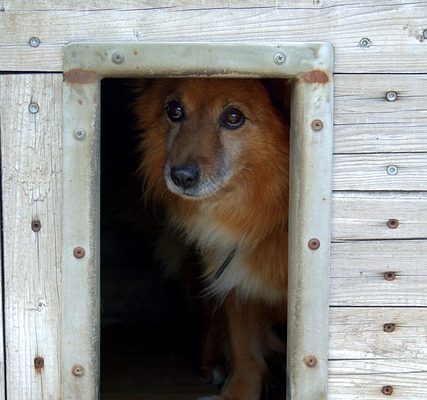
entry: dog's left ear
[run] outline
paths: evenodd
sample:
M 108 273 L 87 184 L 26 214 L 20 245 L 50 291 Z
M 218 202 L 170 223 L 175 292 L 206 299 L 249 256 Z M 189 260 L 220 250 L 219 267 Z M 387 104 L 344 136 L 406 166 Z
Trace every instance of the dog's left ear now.
M 290 124 L 291 102 L 291 80 L 287 79 L 265 79 L 260 80 L 269 93 L 271 99 L 274 106 L 284 117 L 287 123 Z

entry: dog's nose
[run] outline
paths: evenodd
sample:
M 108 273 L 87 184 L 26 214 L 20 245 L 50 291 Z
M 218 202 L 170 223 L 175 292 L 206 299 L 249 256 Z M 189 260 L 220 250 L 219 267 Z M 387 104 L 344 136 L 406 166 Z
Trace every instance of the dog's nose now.
M 175 185 L 180 187 L 186 189 L 190 188 L 194 186 L 198 183 L 200 175 L 200 169 L 195 165 L 190 165 L 190 164 L 171 168 L 171 178 Z

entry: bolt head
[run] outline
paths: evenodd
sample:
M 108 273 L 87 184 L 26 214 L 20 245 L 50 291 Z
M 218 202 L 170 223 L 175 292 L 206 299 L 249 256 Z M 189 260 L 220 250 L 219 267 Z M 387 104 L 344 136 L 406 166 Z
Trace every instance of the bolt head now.
M 280 65 L 284 64 L 286 61 L 286 55 L 282 53 L 278 52 L 280 53 L 276 53 L 273 58 L 275 64 Z
M 312 368 L 316 366 L 318 361 L 316 357 L 313 355 L 306 355 L 303 360 L 305 364 L 307 367 Z
M 426 39 L 427 39 L 427 30 L 426 28 L 423 32 L 423 38 Z
M 398 167 L 394 165 L 389 165 L 391 166 L 388 166 L 386 170 L 388 175 L 393 176 L 398 174 Z
M 387 323 L 385 324 L 384 324 L 383 328 L 384 332 L 389 333 L 394 332 L 395 328 L 395 324 L 393 323 Z
M 390 91 L 386 93 L 386 100 L 390 102 L 392 102 L 396 101 L 398 96 L 397 94 L 398 93 L 394 91 Z
M 399 225 L 399 221 L 396 219 L 389 219 L 387 222 L 387 227 L 390 229 L 397 229 Z
M 41 43 L 39 38 L 37 37 L 31 37 L 28 42 L 30 46 L 35 48 L 39 46 L 40 44 Z
M 323 121 L 317 119 L 312 121 L 311 126 L 314 131 L 318 131 L 322 130 L 324 126 Z
M 31 229 L 35 232 L 39 232 L 41 229 L 41 222 L 39 220 L 35 220 L 33 221 L 32 221 L 31 225 Z
M 74 131 L 74 137 L 78 140 L 84 140 L 86 136 L 86 133 L 84 129 L 80 128 L 79 128 Z
M 308 247 L 312 250 L 317 250 L 320 246 L 320 240 L 316 238 L 311 238 L 308 243 Z
M 75 258 L 80 259 L 84 257 L 85 255 L 85 249 L 82 247 L 77 247 L 73 250 L 73 254 Z
M 80 377 L 84 375 L 85 371 L 83 366 L 79 365 L 76 365 L 72 367 L 72 374 L 77 377 Z
M 383 386 L 381 391 L 382 393 L 383 394 L 389 396 L 393 394 L 393 387 L 388 385 L 387 386 Z
M 39 105 L 37 103 L 31 102 L 33 103 L 30 103 L 28 108 L 29 112 L 33 114 L 37 114 L 39 111 Z
M 389 271 L 384 273 L 384 279 L 388 281 L 394 281 L 396 278 L 396 273 L 391 271 Z
M 41 357 L 36 357 L 34 360 L 34 367 L 37 369 L 42 369 L 44 366 L 44 359 Z
M 365 48 L 369 48 L 371 46 L 371 42 L 369 38 L 362 38 L 359 42 L 360 47 Z
M 113 63 L 118 64 L 120 64 L 124 62 L 124 55 L 122 53 L 118 52 L 114 52 L 111 58 Z

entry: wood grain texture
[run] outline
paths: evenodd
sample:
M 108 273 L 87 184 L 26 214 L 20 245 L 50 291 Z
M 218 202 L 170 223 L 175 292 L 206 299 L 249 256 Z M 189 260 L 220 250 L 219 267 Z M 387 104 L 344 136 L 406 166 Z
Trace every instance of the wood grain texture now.
M 377 360 L 331 360 L 329 363 L 329 387 L 328 400 L 374 400 L 390 398 L 401 400 L 419 400 L 427 398 L 427 387 L 425 383 L 427 380 L 427 364 L 422 360 L 385 358 Z M 392 396 L 385 396 L 380 392 L 384 386 L 393 386 L 393 392 Z
M 418 193 L 365 192 L 335 192 L 333 196 L 332 237 L 334 241 L 345 240 L 405 239 L 427 239 L 427 193 L 422 192 Z M 390 219 L 397 219 L 399 223 L 396 229 L 390 229 L 387 224 Z
M 427 241 L 413 240 L 409 241 L 393 240 L 381 241 L 363 241 L 336 243 L 332 244 L 331 261 L 330 302 L 332 306 L 368 306 L 425 307 L 427 303 L 427 257 Z M 386 280 L 383 275 L 388 272 L 395 272 L 395 280 Z
M 27 75 L 0 75 L 1 137 L 4 242 L 4 272 L 7 381 L 8 399 L 60 399 L 60 293 L 61 199 L 62 195 L 61 182 L 62 159 L 61 155 L 62 75 Z M 44 357 L 44 368 L 38 371 L 34 368 L 34 357 Z M 39 113 L 31 114 L 28 108 L 31 101 L 39 104 Z M 41 230 L 35 233 L 31 227 L 34 220 L 41 221 Z
M 230 1 L 208 0 L 203 2 L 189 1 L 165 1 L 159 5 L 152 1 L 120 1 L 114 4 L 104 1 L 73 2 L 41 1 L 35 4 L 23 1 L 3 0 L 1 4 L 0 21 L 0 70 L 62 71 L 62 48 L 64 44 L 73 41 L 249 41 L 327 41 L 335 45 L 336 61 L 336 72 L 356 73 L 425 72 L 425 40 L 422 35 L 427 15 L 427 2 L 420 0 L 405 3 L 397 0 L 379 4 L 373 0 L 353 3 L 321 0 L 285 1 Z M 39 48 L 29 48 L 28 39 L 34 35 L 42 39 Z M 365 49 L 358 44 L 363 37 L 370 38 L 371 46 Z
M 375 359 L 400 358 L 425 360 L 427 353 L 427 348 L 425 340 L 427 336 L 427 308 L 370 307 L 366 308 L 342 307 L 331 307 L 330 314 L 330 327 L 329 358 L 334 360 L 341 359 L 345 360 L 358 359 Z M 388 333 L 384 331 L 384 325 L 389 323 L 395 324 L 395 332 Z
M 350 153 L 427 152 L 427 138 L 425 134 L 427 127 L 427 75 L 396 75 L 388 74 L 386 75 L 335 75 L 334 148 L 334 153 Z M 397 99 L 393 101 L 386 101 L 386 93 L 391 91 L 397 92 Z

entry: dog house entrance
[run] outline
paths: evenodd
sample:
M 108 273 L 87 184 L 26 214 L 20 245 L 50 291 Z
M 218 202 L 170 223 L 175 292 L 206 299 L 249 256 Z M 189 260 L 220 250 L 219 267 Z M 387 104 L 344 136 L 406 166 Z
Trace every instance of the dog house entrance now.
M 75 43 L 66 46 L 64 57 L 64 203 L 62 276 L 63 280 L 63 398 L 96 400 L 99 396 L 100 348 L 100 185 L 101 179 L 100 164 L 101 79 L 106 78 L 215 77 L 238 78 L 266 78 L 293 79 L 291 124 L 290 217 L 288 315 L 287 398 L 293 400 L 326 399 L 327 371 L 329 257 L 331 201 L 332 140 L 332 75 L 333 53 L 330 45 L 317 43 L 251 44 L 238 43 L 220 44 L 205 43 L 189 44 L 99 44 Z M 117 140 L 121 140 L 117 130 Z

